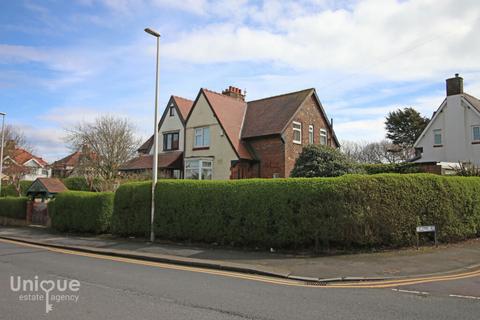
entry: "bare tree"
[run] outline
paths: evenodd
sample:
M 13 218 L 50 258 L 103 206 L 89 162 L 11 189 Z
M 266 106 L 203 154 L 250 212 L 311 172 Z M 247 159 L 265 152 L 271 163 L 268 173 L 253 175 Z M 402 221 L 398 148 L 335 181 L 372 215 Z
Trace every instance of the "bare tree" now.
M 363 141 L 359 142 L 347 141 L 342 141 L 342 151 L 352 160 L 361 163 L 396 163 L 408 160 L 410 155 L 406 153 L 406 150 L 397 148 L 399 147 L 386 140 L 383 140 L 378 142 L 367 142 Z
M 107 180 L 111 180 L 116 177 L 119 167 L 134 156 L 137 148 L 141 141 L 135 135 L 133 125 L 126 119 L 118 118 L 111 116 L 101 116 L 92 123 L 79 123 L 74 128 L 67 131 L 66 141 L 73 150 L 78 150 L 87 146 L 91 153 L 88 163 L 83 164 L 87 176 L 92 176 L 101 177 Z
M 29 152 L 33 152 L 33 148 L 26 138 L 22 130 L 17 127 L 10 125 L 5 125 L 4 140 L 5 141 L 4 148 L 4 155 L 7 156 L 11 155 L 15 148 L 17 147 L 24 149 Z

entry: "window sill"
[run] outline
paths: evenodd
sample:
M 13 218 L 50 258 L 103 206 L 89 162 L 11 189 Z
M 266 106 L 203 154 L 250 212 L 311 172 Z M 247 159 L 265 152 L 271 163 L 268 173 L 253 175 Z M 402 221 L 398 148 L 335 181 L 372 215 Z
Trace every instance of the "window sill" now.
M 293 141 L 293 143 L 298 145 L 302 145 L 302 143 L 298 141 Z
M 208 150 L 209 148 L 209 146 L 205 146 L 207 147 L 193 147 L 192 149 L 193 151 L 200 150 Z
M 480 144 L 480 141 L 474 141 L 470 144 Z
M 443 147 L 443 145 L 433 145 L 434 148 L 438 148 Z

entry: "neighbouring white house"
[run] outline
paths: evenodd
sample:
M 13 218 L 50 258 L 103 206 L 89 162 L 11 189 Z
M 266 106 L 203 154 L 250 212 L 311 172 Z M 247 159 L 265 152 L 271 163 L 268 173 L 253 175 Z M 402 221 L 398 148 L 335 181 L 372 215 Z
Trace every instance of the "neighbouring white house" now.
M 158 166 L 160 178 L 174 178 L 178 179 L 183 177 L 183 159 L 184 143 L 185 121 L 193 105 L 193 101 L 176 96 L 171 96 L 159 122 L 158 129 Z M 124 173 L 143 173 L 150 172 L 153 166 L 154 140 L 153 134 L 138 150 L 138 156 L 123 165 L 119 170 Z
M 15 145 L 13 141 L 9 141 L 7 144 L 7 150 L 10 150 L 4 158 L 4 167 L 3 172 L 9 179 L 28 180 L 32 181 L 38 178 L 49 178 L 51 175 L 51 170 L 47 162 L 41 158 L 31 154 L 31 153 Z
M 414 162 L 421 163 L 433 163 L 440 164 L 444 167 L 457 165 L 460 163 L 469 163 L 480 167 L 480 100 L 468 94 L 463 92 L 463 78 L 456 74 L 455 77 L 446 80 L 446 90 L 447 96 L 434 114 L 431 120 L 414 145 L 416 152 L 416 157 Z

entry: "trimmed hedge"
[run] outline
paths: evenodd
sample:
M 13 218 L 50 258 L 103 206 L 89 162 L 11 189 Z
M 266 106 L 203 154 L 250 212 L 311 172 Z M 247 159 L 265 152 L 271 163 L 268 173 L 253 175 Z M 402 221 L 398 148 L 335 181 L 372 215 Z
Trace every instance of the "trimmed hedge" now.
M 413 245 L 416 239 L 415 229 L 417 225 L 436 225 L 438 229 L 438 240 L 447 242 L 480 236 L 480 178 L 447 177 L 425 174 L 382 174 L 378 175 L 348 175 L 334 178 L 288 179 L 257 179 L 233 181 L 215 181 L 163 180 L 157 184 L 155 229 L 158 237 L 164 239 L 265 247 L 312 247 L 315 243 L 337 248 L 354 247 L 395 247 Z M 120 234 L 147 234 L 149 229 L 149 184 L 131 184 L 120 187 L 116 196 L 113 232 Z
M 110 231 L 112 211 L 113 213 L 113 204 L 114 194 L 110 192 L 97 192 L 99 193 L 76 191 L 70 191 L 57 194 L 54 204 L 51 202 L 48 209 L 51 210 L 51 217 L 52 227 L 60 231 L 67 231 L 93 233 L 101 233 Z
M 0 199 L 0 216 L 9 218 L 20 219 L 26 219 L 26 211 L 28 198 L 24 197 L 5 197 Z
M 145 236 L 149 234 L 150 228 L 151 188 L 151 181 L 147 182 L 137 182 L 122 184 L 117 190 L 115 194 L 115 200 L 114 213 L 112 217 L 112 232 L 121 235 L 132 235 Z

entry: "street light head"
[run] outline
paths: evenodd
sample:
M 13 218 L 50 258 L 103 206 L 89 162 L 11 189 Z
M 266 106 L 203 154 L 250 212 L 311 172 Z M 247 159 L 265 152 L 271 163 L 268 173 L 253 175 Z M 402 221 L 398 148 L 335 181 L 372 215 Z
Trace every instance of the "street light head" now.
M 6 116 L 6 113 L 2 112 L 0 112 L 1 117 L 2 116 Z
M 160 34 L 154 30 L 150 28 L 146 28 L 145 30 L 144 28 L 144 31 L 158 38 L 160 37 Z

